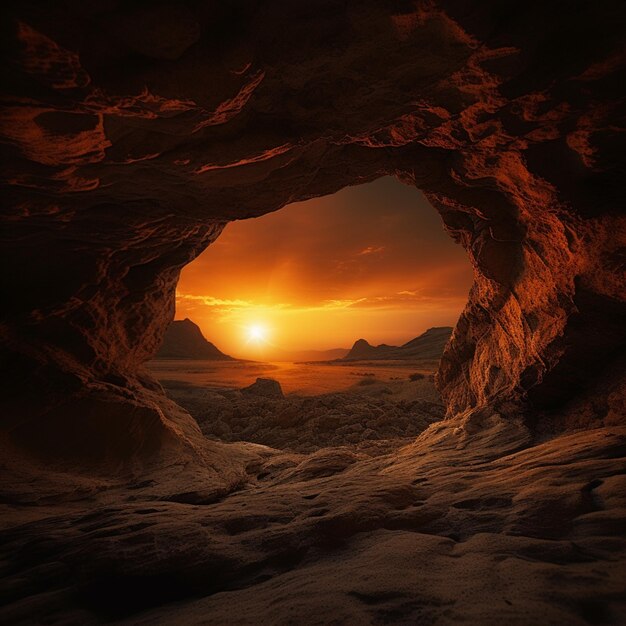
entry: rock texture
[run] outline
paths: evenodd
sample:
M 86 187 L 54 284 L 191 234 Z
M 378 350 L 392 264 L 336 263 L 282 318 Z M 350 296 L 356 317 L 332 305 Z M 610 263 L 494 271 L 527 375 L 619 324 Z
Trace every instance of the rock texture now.
M 360 360 L 367 359 L 378 360 L 382 359 L 395 360 L 432 360 L 437 361 L 441 358 L 451 336 L 453 329 L 449 327 L 438 327 L 429 329 L 421 335 L 398 347 L 384 344 L 373 346 L 363 339 L 356 340 L 349 353 L 341 360 Z
M 174 320 L 167 329 L 161 345 L 154 358 L 169 358 L 215 360 L 233 360 L 230 356 L 223 353 L 213 344 L 206 340 L 199 327 L 187 317 L 183 320 Z
M 175 286 L 180 269 L 215 239 L 227 221 L 256 216 L 389 173 L 423 190 L 476 268 L 470 298 L 443 357 L 437 379 L 450 416 L 494 408 L 511 417 L 530 407 L 539 426 L 568 403 L 577 403 L 578 427 L 618 421 L 623 409 L 624 304 L 622 182 L 623 2 L 523 3 L 505 7 L 498 1 L 420 0 L 413 2 L 252 2 L 66 3 L 9 2 L 3 4 L 3 91 L 0 127 L 3 144 L 3 292 L 8 295 L 1 328 L 2 356 L 7 372 L 2 411 L 6 446 L 66 462 L 92 449 L 116 467 L 128 467 L 156 452 L 176 460 L 184 449 L 193 455 L 203 445 L 193 424 L 184 425 L 140 366 L 154 354 L 173 316 Z M 155 443 L 152 447 L 124 444 L 127 430 Z
M 455 624 L 623 624 L 626 620 L 624 514 L 626 434 L 624 427 L 624 265 L 623 165 L 624 5 L 623 0 L 503 3 L 499 0 L 322 0 L 103 2 L 5 0 L 2 27 L 2 290 L 5 297 L 0 332 L 2 349 L 0 533 L 1 623 L 182 623 L 377 624 L 388 622 Z M 309 455 L 281 452 L 261 445 L 208 441 L 192 418 L 168 398 L 141 365 L 155 353 L 172 318 L 178 272 L 218 236 L 227 221 L 251 217 L 388 174 L 423 190 L 475 267 L 475 282 L 443 357 L 437 379 L 450 418 L 427 428 L 411 446 L 372 459 L 349 447 L 325 448 Z
M 530 443 L 520 422 L 495 416 L 478 424 L 465 423 L 461 438 L 449 420 L 430 427 L 411 445 L 391 455 L 372 458 L 347 448 L 326 448 L 312 455 L 286 454 L 257 445 L 235 490 L 191 503 L 192 493 L 180 493 L 176 499 L 150 496 L 148 486 L 112 490 L 80 503 L 73 499 L 17 509 L 2 518 L 0 552 L 3 562 L 0 615 L 3 624 L 57 623 L 62 624 L 258 624 L 429 624 L 481 626 L 491 623 L 512 624 L 622 625 L 626 616 L 624 594 L 626 543 L 623 532 L 626 520 L 625 429 L 582 431 L 519 450 L 520 443 Z

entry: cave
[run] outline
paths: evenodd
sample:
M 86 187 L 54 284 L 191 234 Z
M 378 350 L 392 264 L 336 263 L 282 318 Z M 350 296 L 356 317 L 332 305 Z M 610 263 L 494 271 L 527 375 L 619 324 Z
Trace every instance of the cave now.
M 625 618 L 624 513 L 624 368 L 625 320 L 623 180 L 623 3 L 471 3 L 460 0 L 265 2 L 67 2 L 7 2 L 3 8 L 2 167 L 3 209 L 2 436 L 3 465 L 1 542 L 6 586 L 0 615 L 5 623 L 127 621 L 253 623 L 259 613 L 273 623 L 457 623 L 483 624 L 496 618 L 507 623 L 618 623 Z M 439 213 L 450 235 L 464 247 L 476 273 L 468 301 L 442 358 L 436 380 L 447 416 L 394 456 L 367 461 L 340 450 L 291 459 L 253 445 L 207 441 L 190 415 L 170 400 L 143 365 L 156 351 L 173 316 L 179 271 L 212 243 L 229 221 L 254 217 L 388 175 L 419 189 Z

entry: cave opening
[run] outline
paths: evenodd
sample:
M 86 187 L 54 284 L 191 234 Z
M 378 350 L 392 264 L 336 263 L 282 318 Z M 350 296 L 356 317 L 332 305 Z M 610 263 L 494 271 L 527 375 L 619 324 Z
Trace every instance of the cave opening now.
M 208 248 L 182 270 L 177 286 L 175 319 L 149 368 L 173 398 L 197 419 L 205 435 L 227 441 L 243 440 L 310 452 L 325 446 L 394 440 L 396 446 L 407 443 L 433 421 L 442 418 L 446 410 L 433 382 L 442 356 L 464 306 L 475 275 L 464 248 L 445 229 L 441 216 L 415 186 L 401 183 L 396 177 L 386 176 L 365 184 L 346 187 L 335 193 L 289 204 L 277 211 L 255 218 L 230 222 Z M 263 423 L 258 423 L 257 412 L 264 413 Z

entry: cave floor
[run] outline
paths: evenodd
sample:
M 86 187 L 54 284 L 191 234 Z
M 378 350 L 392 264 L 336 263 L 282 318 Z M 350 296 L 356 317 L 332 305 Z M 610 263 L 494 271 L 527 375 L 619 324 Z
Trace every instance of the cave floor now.
M 112 621 L 133 624 L 378 624 L 382 623 L 465 624 L 611 624 L 626 623 L 626 472 L 626 428 L 597 428 L 533 443 L 522 422 L 494 416 L 434 423 L 414 442 L 385 455 L 368 456 L 349 446 L 323 448 L 307 455 L 248 444 L 223 444 L 233 450 L 247 445 L 246 477 L 224 493 L 187 503 L 182 496 L 155 495 L 153 481 L 82 494 L 67 494 L 64 502 L 45 498 L 20 506 L 2 505 L 2 622 L 8 624 L 46 623 L 85 624 Z M 179 467 L 180 483 L 193 468 Z

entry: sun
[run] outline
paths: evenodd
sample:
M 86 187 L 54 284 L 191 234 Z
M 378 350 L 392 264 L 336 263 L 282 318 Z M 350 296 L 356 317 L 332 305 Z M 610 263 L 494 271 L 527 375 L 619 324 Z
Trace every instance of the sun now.
M 246 329 L 247 342 L 257 344 L 266 343 L 268 338 L 268 329 L 265 325 L 258 323 L 249 325 Z

